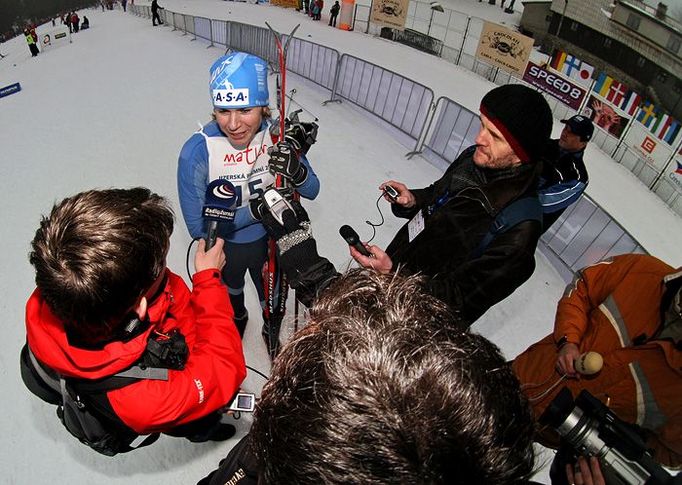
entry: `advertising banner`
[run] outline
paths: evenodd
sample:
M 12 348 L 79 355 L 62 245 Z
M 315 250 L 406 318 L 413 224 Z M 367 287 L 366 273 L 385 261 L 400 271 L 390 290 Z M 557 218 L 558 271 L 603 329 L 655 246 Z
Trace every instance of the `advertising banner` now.
M 39 35 L 40 46 L 42 51 L 48 50 L 71 43 L 71 35 L 67 25 L 61 25 L 55 27 L 50 30 Z
M 500 25 L 488 22 L 484 22 L 479 43 L 476 53 L 476 57 L 508 72 L 517 74 L 519 77 L 523 76 L 530 54 L 533 44 L 533 39 L 514 31 Z
M 665 175 L 671 183 L 671 184 L 678 192 L 682 193 L 682 157 L 678 154 L 677 158 L 670 164 Z
M 587 105 L 583 112 L 587 116 L 598 126 L 616 138 L 620 138 L 630 119 L 616 109 L 609 103 L 593 95 L 590 95 Z
M 292 8 L 296 9 L 299 8 L 299 1 L 297 0 L 271 0 L 271 5 L 273 5 L 286 8 Z
M 404 30 L 407 14 L 409 4 L 409 0 L 374 0 L 372 4 L 372 9 L 370 18 L 370 22 L 381 25 L 394 28 L 400 30 Z
M 669 160 L 673 151 L 670 146 L 660 140 L 638 123 L 633 123 L 623 140 L 625 144 L 633 149 L 648 163 L 660 171 L 664 169 L 666 164 Z
M 586 95 L 586 90 L 532 62 L 533 61 L 529 61 L 523 76 L 523 80 L 547 93 L 553 97 L 577 111 L 580 107 Z
M 20 83 L 17 82 L 6 86 L 1 88 L 0 89 L 0 98 L 5 97 L 18 92 L 21 91 L 21 87 Z

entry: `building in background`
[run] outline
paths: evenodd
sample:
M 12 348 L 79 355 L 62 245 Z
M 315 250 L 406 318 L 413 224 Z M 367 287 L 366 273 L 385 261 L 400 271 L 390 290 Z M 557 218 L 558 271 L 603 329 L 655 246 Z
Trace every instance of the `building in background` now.
M 654 8 L 639 0 L 525 0 L 521 27 L 522 32 L 533 37 L 542 50 L 550 54 L 556 49 L 569 52 L 595 67 L 595 72 L 606 71 L 611 76 L 630 86 L 678 119 L 682 119 L 682 23 L 668 15 L 668 6 L 661 2 Z

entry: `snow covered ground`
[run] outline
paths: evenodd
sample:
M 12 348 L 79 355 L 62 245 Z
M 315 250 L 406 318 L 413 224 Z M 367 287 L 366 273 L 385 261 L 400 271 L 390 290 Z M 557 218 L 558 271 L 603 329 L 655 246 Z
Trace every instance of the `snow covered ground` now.
M 30 396 L 21 383 L 17 359 L 25 337 L 23 321 L 24 304 L 34 286 L 32 268 L 28 262 L 29 245 L 41 216 L 63 197 L 91 188 L 147 186 L 171 199 L 178 215 L 168 266 L 186 278 L 185 255 L 190 240 L 180 216 L 174 177 L 179 149 L 198 125 L 209 120 L 208 67 L 223 52 L 163 27 L 152 27 L 151 21 L 117 11 L 86 10 L 92 28 L 74 35 L 73 43 L 31 58 L 23 36 L 0 46 L 0 88 L 19 81 L 23 91 L 0 99 L 0 195 L 3 207 L 0 223 L 4 230 L 1 266 L 6 277 L 0 281 L 4 319 L 0 344 L 0 384 L 4 392 L 0 416 L 5 443 L 0 452 L 0 482 L 14 484 L 146 483 L 192 484 L 213 468 L 235 442 L 196 444 L 164 436 L 152 447 L 111 459 L 99 455 L 72 439 L 55 417 L 53 408 Z M 440 171 L 419 157 L 404 159 L 408 148 L 387 134 L 377 122 L 346 103 L 321 106 L 329 93 L 290 75 L 288 88 L 297 88 L 296 101 L 319 117 L 320 137 L 309 154 L 323 187 L 317 200 L 307 205 L 321 252 L 342 269 L 351 264 L 347 247 L 338 235 L 339 226 L 350 223 L 366 240 L 372 231 L 363 221 L 380 219 L 375 207 L 379 183 L 392 177 L 417 188 L 438 178 Z M 210 0 L 168 0 L 160 3 L 169 10 L 260 25 L 266 20 L 283 32 L 301 22 L 298 36 L 367 59 L 430 86 L 437 97 L 444 94 L 474 110 L 491 84 L 449 63 L 407 47 L 358 33 L 338 31 L 295 12 L 268 6 Z M 587 191 L 650 251 L 673 264 L 682 265 L 677 243 L 682 235 L 681 221 L 629 173 L 591 146 L 587 158 L 592 181 Z M 497 343 L 510 359 L 551 330 L 555 305 L 563 290 L 564 283 L 539 252 L 535 275 L 506 301 L 491 309 L 473 328 Z M 265 373 L 269 370 L 257 318 L 252 319 L 245 338 L 247 363 Z M 379 204 L 388 220 L 378 231 L 374 242 L 385 247 L 400 226 L 383 201 Z M 469 7 L 503 16 L 500 9 L 470 0 L 449 0 L 448 6 L 460 10 Z M 264 380 L 251 371 L 243 388 L 258 393 Z M 251 315 L 260 315 L 254 289 L 247 286 L 247 302 Z M 248 429 L 250 422 L 248 416 L 237 422 L 239 439 Z M 52 26 L 39 27 L 39 35 Z

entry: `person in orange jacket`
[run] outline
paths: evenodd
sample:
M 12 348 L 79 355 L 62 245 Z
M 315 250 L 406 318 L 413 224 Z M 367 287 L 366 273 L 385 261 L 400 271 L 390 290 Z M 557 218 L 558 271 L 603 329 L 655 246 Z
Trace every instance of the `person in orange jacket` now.
M 609 407 L 620 419 L 639 426 L 648 445 L 655 451 L 654 459 L 665 466 L 680 467 L 682 461 L 682 272 L 652 256 L 640 254 L 628 254 L 614 257 L 583 269 L 569 286 L 558 304 L 553 333 L 531 346 L 514 360 L 513 368 L 538 418 L 564 385 L 576 396 L 582 390 L 586 390 Z M 603 359 L 603 367 L 594 375 L 581 375 L 576 371 L 575 362 L 582 354 L 589 351 L 600 353 Z M 540 429 L 539 441 L 551 446 L 556 444 L 556 436 L 551 429 Z

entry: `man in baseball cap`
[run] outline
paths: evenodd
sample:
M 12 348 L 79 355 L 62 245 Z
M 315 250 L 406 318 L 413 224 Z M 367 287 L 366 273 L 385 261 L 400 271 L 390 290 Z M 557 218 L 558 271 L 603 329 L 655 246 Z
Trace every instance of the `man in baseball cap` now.
M 585 149 L 594 132 L 594 125 L 590 119 L 582 115 L 575 115 L 570 118 L 562 120 L 564 127 L 559 139 L 550 141 L 543 159 L 543 169 L 539 191 L 540 200 L 543 207 L 543 227 L 545 231 L 559 218 L 566 208 L 578 200 L 588 184 L 588 174 L 583 159 Z

